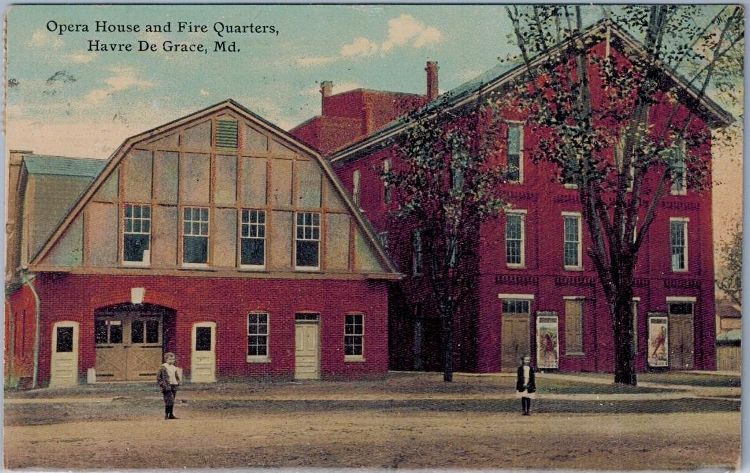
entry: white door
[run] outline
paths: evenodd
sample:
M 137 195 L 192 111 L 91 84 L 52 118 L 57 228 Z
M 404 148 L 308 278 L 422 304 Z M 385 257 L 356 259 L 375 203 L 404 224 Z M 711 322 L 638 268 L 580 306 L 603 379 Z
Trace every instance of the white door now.
M 201 322 L 194 324 L 192 332 L 191 378 L 191 381 L 195 383 L 208 383 L 216 381 L 216 359 L 215 355 L 216 343 L 216 322 Z
M 320 379 L 319 358 L 319 323 L 310 321 L 300 322 L 299 319 L 295 325 L 295 379 Z
M 52 332 L 51 359 L 51 374 L 49 387 L 60 387 L 73 386 L 78 384 L 78 358 L 79 336 L 79 323 L 71 321 L 63 321 L 54 323 Z

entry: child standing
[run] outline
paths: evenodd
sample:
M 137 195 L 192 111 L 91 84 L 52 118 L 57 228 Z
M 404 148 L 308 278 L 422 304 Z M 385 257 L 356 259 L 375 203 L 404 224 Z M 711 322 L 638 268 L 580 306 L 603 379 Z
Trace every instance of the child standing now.
M 518 367 L 516 388 L 517 392 L 517 396 L 521 398 L 522 404 L 523 415 L 530 415 L 530 411 L 531 399 L 535 399 L 535 394 L 536 388 L 535 383 L 534 370 L 530 363 L 530 358 L 528 355 L 521 358 L 521 366 Z
M 175 366 L 176 359 L 174 353 L 168 352 L 164 356 L 164 362 L 161 366 L 157 378 L 157 382 L 162 392 L 165 405 L 165 419 L 178 419 L 174 415 L 173 410 L 177 389 L 181 381 L 179 368 Z

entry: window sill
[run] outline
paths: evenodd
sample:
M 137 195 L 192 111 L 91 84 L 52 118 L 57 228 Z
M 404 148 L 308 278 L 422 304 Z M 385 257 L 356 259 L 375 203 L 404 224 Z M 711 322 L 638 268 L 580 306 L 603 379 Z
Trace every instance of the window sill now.
M 507 268 L 509 269 L 516 270 L 522 270 L 527 269 L 525 264 L 507 264 Z
M 137 268 L 149 268 L 150 266 L 150 261 L 146 262 L 128 261 L 122 261 L 122 266 L 128 268 L 126 267 Z
M 197 271 L 201 271 L 216 272 L 217 270 L 209 267 L 207 264 L 184 264 L 179 268 L 177 269 L 185 271 L 190 271 L 194 270 Z
M 683 269 L 676 269 L 672 268 L 672 271 L 673 273 L 682 274 L 688 273 L 689 271 L 687 268 Z
M 249 272 L 266 272 L 266 268 L 267 267 L 263 266 L 242 265 L 238 267 L 238 271 Z
M 347 362 L 364 362 L 367 360 L 361 355 L 345 355 L 345 357 L 344 361 Z
M 687 195 L 687 192 L 685 191 L 670 191 L 670 195 L 673 196 L 683 196 Z
M 585 356 L 585 353 L 583 352 L 569 352 L 565 353 L 565 356 Z
M 304 267 L 295 267 L 295 271 L 306 272 L 321 272 L 320 267 L 306 267 L 302 266 Z
M 578 189 L 578 185 L 576 184 L 564 183 L 563 185 L 565 189 L 569 189 L 573 190 L 574 189 Z
M 264 356 L 247 356 L 246 359 L 247 363 L 269 363 L 272 361 L 270 357 Z
M 565 271 L 580 272 L 584 271 L 584 268 L 581 266 L 565 266 L 564 269 Z

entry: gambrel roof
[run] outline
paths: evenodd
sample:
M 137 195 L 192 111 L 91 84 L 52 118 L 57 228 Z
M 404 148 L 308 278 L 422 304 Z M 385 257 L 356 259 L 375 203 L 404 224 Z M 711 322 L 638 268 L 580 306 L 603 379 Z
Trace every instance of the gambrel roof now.
M 388 258 L 369 223 L 352 202 L 327 161 L 315 151 L 272 123 L 264 119 L 233 100 L 229 99 L 160 126 L 126 139 L 108 159 L 102 170 L 84 192 L 62 221 L 36 254 L 31 258 L 30 266 L 38 265 L 62 237 L 75 220 L 118 167 L 127 154 L 138 144 L 167 134 L 178 128 L 218 113 L 230 112 L 244 119 L 273 136 L 290 149 L 317 162 L 338 196 L 344 203 L 347 210 L 361 232 L 365 242 L 374 252 L 385 273 L 380 273 L 373 277 L 389 279 L 399 278 L 398 272 Z M 65 166 L 64 161 L 58 166 Z
M 428 115 L 432 111 L 439 108 L 454 109 L 473 102 L 482 95 L 499 89 L 519 79 L 527 70 L 527 64 L 501 64 L 453 89 L 427 104 L 421 111 Z M 735 118 L 714 101 L 708 97 L 676 71 L 661 63 L 662 71 L 675 85 L 692 99 L 698 99 L 698 107 L 711 127 L 724 127 L 734 122 Z M 408 121 L 402 118 L 393 122 L 380 131 L 353 144 L 329 157 L 332 163 L 354 158 L 372 147 L 382 146 L 384 142 L 396 136 L 408 125 Z M 611 40 L 620 41 L 628 55 L 643 57 L 648 54 L 640 42 L 610 20 L 602 20 L 582 33 L 582 39 L 607 33 Z M 530 60 L 530 67 L 541 65 L 563 51 L 571 42 L 581 38 L 574 37 L 554 46 L 545 54 L 541 54 Z

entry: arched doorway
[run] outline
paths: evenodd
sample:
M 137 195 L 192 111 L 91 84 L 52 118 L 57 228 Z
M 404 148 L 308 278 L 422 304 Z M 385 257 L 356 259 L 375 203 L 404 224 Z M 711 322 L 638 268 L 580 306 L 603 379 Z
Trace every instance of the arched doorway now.
M 173 343 L 175 317 L 172 309 L 152 304 L 135 304 L 125 303 L 97 309 L 95 313 L 96 373 L 98 381 L 153 381 L 158 371 L 164 350 L 168 350 Z

